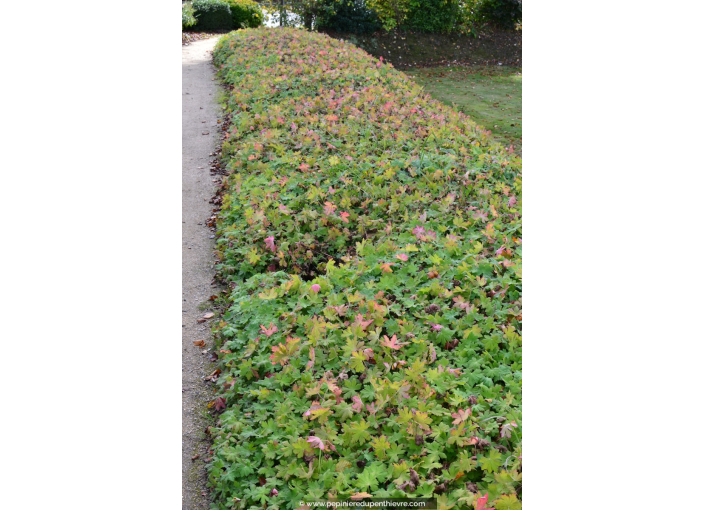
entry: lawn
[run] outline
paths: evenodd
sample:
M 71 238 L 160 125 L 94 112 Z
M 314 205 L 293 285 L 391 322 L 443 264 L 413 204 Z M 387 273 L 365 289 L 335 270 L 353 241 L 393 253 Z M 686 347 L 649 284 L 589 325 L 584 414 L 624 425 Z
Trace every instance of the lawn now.
M 496 139 L 507 146 L 513 145 L 517 153 L 521 154 L 522 142 L 522 73 L 520 68 L 499 66 L 474 66 L 470 67 L 443 67 L 411 69 L 404 71 L 428 91 L 432 97 L 466 114 L 484 128 L 491 130 Z

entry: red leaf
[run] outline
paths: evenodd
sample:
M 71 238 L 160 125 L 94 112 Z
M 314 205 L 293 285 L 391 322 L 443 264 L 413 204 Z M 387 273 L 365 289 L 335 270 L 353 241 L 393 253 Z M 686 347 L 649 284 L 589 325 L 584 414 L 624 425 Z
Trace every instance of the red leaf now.
M 477 500 L 476 509 L 474 510 L 495 510 L 493 507 L 489 508 L 485 506 L 487 504 L 488 498 L 488 491 L 484 496 L 480 496 Z
M 224 398 L 220 397 L 218 397 L 215 401 L 215 409 L 218 410 L 224 410 L 226 407 L 226 402 Z

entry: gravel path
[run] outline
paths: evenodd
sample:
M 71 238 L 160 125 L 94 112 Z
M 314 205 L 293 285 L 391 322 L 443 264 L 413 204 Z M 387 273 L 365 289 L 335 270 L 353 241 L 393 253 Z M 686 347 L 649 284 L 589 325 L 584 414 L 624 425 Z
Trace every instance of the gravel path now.
M 203 382 L 205 377 L 214 370 L 207 351 L 212 348 L 209 321 L 197 323 L 207 311 L 202 306 L 216 290 L 211 284 L 213 280 L 213 233 L 206 225 L 214 207 L 209 202 L 216 189 L 209 171 L 209 161 L 217 143 L 219 109 L 215 101 L 218 91 L 212 61 L 212 50 L 218 38 L 211 38 L 194 42 L 182 47 L 182 303 L 183 307 L 182 354 L 182 510 L 208 509 L 209 505 L 205 483 L 206 478 L 204 466 L 209 442 L 204 432 L 209 423 L 205 405 L 212 397 L 212 384 Z M 192 342 L 205 339 L 206 347 L 196 347 Z

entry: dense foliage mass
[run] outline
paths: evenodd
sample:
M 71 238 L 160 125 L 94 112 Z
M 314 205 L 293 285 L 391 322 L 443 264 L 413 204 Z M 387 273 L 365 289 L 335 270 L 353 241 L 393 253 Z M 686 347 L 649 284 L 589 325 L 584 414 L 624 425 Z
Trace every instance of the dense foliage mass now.
M 236 29 L 247 28 L 256 28 L 262 25 L 264 18 L 264 14 L 260 5 L 256 2 L 252 0 L 226 0 L 230 7 L 233 23 L 233 27 Z
M 459 30 L 468 17 L 465 8 L 466 2 L 459 0 L 409 0 L 409 6 L 408 13 L 404 22 L 404 27 L 414 30 L 431 33 L 452 32 Z
M 281 12 L 293 12 L 299 15 L 304 28 L 348 33 L 365 34 L 383 28 L 388 31 L 397 30 L 431 33 L 475 33 L 478 28 L 486 24 L 510 28 L 521 21 L 521 0 L 286 0 L 282 2 L 271 2 L 270 9 Z
M 235 28 L 233 24 L 232 15 L 229 4 L 223 0 L 194 0 L 192 4 L 197 23 L 198 29 L 202 31 L 216 30 L 228 30 Z
M 365 0 L 322 0 L 315 16 L 315 28 L 319 30 L 327 30 L 335 32 L 363 34 L 372 33 L 380 29 L 381 25 L 375 12 L 367 6 Z
M 194 16 L 194 13 L 192 5 L 190 2 L 187 2 L 182 5 L 182 31 L 195 26 L 197 21 Z
M 210 473 L 215 508 L 298 508 L 298 501 L 336 497 L 438 497 L 443 508 L 492 506 L 500 510 L 521 508 L 521 163 L 463 115 L 433 100 L 401 73 L 351 45 L 321 35 L 288 29 L 236 31 L 222 38 L 214 52 L 216 66 L 231 89 L 227 105 L 232 121 L 222 152 L 229 171 L 218 226 L 219 275 L 229 283 L 228 307 L 215 329 L 221 360 L 215 409 L 221 413 L 211 432 L 214 442 Z
M 513 28 L 517 23 L 520 28 L 522 19 L 522 2 L 519 0 L 481 0 L 476 7 L 476 18 L 479 20 L 489 22 L 495 25 L 507 28 Z

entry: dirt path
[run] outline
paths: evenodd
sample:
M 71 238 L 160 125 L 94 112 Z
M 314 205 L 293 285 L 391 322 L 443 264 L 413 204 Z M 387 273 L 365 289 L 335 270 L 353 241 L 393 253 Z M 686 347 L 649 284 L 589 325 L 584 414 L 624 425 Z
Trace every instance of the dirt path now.
M 215 101 L 218 91 L 212 64 L 212 50 L 218 38 L 212 38 L 194 42 L 182 48 L 182 303 L 183 307 L 182 354 L 182 510 L 208 509 L 209 505 L 206 494 L 204 462 L 207 457 L 208 442 L 204 431 L 208 424 L 206 405 L 212 394 L 211 383 L 204 383 L 204 377 L 212 371 L 207 349 L 211 348 L 209 324 L 196 322 L 206 313 L 202 306 L 215 291 L 211 284 L 213 280 L 213 232 L 205 225 L 214 207 L 208 202 L 216 189 L 209 172 L 211 154 L 215 148 L 218 132 L 217 124 L 219 109 Z M 206 340 L 206 347 L 195 347 L 193 341 Z

